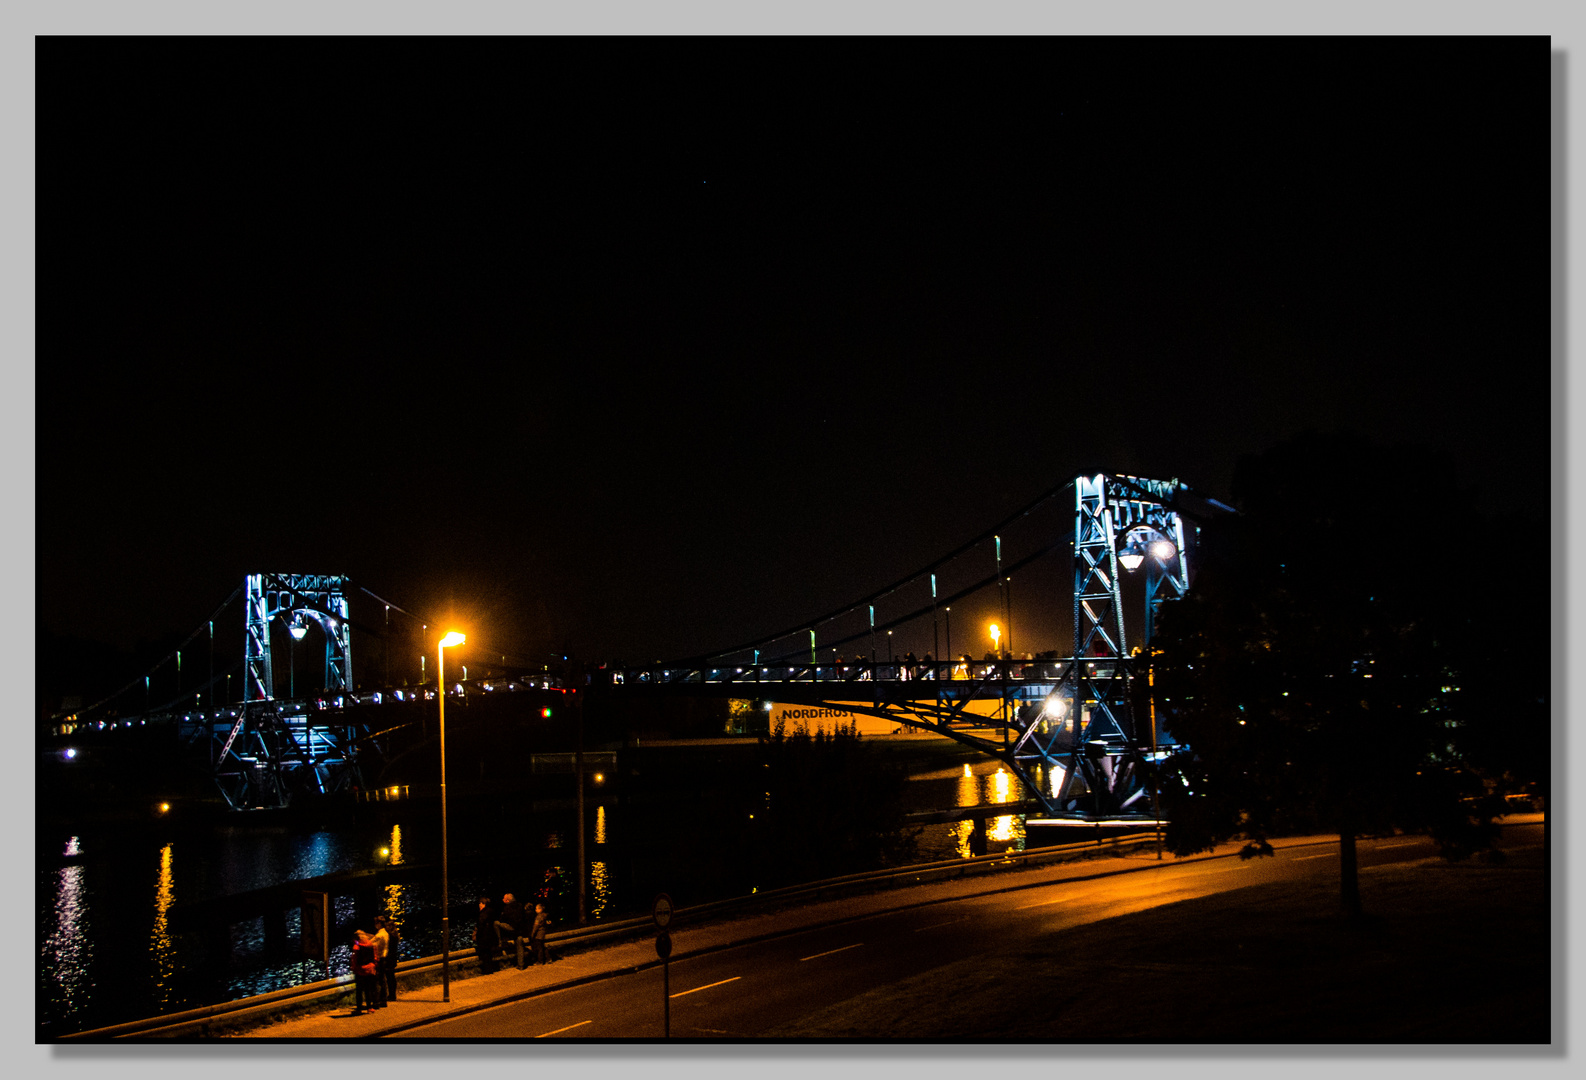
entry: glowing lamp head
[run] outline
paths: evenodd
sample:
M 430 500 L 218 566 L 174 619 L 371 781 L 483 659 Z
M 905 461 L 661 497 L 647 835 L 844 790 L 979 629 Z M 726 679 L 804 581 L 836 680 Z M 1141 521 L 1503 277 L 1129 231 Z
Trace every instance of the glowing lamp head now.
M 438 644 L 440 648 L 452 647 L 464 643 L 466 639 L 465 635 L 456 631 L 450 631 L 443 636 Z
M 170 809 L 170 804 L 167 802 L 162 802 L 159 806 L 159 812 L 162 814 L 168 813 Z
M 1118 559 L 1119 563 L 1127 570 L 1132 571 L 1138 569 L 1144 559 L 1143 554 L 1135 550 L 1129 550 L 1119 554 Z
M 379 850 L 380 857 L 385 858 L 390 856 L 390 848 L 386 847 L 381 847 Z
M 597 785 L 601 785 L 604 781 L 604 773 L 596 772 L 593 777 L 594 783 Z
M 992 623 L 989 627 L 989 634 L 993 641 L 994 645 L 1000 640 L 1001 632 L 998 624 Z
M 63 751 L 63 757 L 67 760 L 73 760 L 77 755 L 77 751 L 73 748 L 68 748 Z
M 1175 547 L 1171 542 L 1164 539 L 1156 541 L 1151 547 L 1151 553 L 1160 560 L 1165 561 L 1173 557 L 1176 553 Z
M 1064 699 L 1055 693 L 1048 696 L 1045 706 L 1045 711 L 1049 716 L 1060 718 L 1063 716 L 1066 710 L 1066 703 Z
M 307 626 L 300 624 L 289 626 L 289 632 L 294 640 L 301 640 L 307 635 Z

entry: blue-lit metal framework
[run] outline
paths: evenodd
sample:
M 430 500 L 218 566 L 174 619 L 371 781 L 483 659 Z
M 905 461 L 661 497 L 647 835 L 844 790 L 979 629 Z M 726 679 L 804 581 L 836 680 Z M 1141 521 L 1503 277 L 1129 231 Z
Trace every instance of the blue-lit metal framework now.
M 1004 588 L 1008 572 L 1067 542 L 1072 551 L 1074 647 L 1070 656 L 1044 660 L 816 662 L 811 625 L 700 660 L 603 671 L 601 691 L 627 696 L 668 693 L 774 700 L 867 715 L 944 735 L 1002 761 L 1052 817 L 1086 820 L 1151 820 L 1145 761 L 1163 758 L 1172 742 L 1150 714 L 1133 716 L 1131 686 L 1137 678 L 1148 678 L 1149 640 L 1161 601 L 1184 595 L 1189 586 L 1189 550 L 1195 532 L 1180 513 L 1228 511 L 1221 503 L 1198 496 L 1177 480 L 1162 481 L 1121 474 L 1098 473 L 1081 476 L 1037 501 L 1073 491 L 1074 530 L 1010 567 L 1002 566 L 1000 537 L 990 532 L 969 543 L 997 542 L 997 575 L 944 599 L 937 596 L 932 577 L 932 605 L 877 626 L 872 595 L 842 611 L 866 611 L 869 623 L 861 632 L 828 644 L 838 645 L 880 632 L 993 582 Z M 1124 572 L 1144 572 L 1145 610 L 1132 640 L 1127 636 L 1122 582 Z M 791 633 L 810 634 L 809 662 L 789 654 L 761 664 L 761 651 Z M 998 701 L 995 716 L 970 711 L 970 701 Z M 911 577 L 923 577 L 946 558 Z M 731 662 L 740 653 L 751 662 Z
M 234 809 L 283 806 L 297 789 L 326 795 L 362 783 L 358 762 L 359 725 L 345 721 L 345 713 L 312 711 L 300 702 L 280 702 L 275 695 L 270 628 L 279 619 L 296 639 L 302 637 L 310 621 L 320 626 L 325 638 L 324 694 L 338 702 L 353 691 L 350 629 L 345 575 L 247 574 L 244 588 L 245 634 L 243 665 L 243 701 L 231 723 L 210 725 L 215 778 L 223 795 Z

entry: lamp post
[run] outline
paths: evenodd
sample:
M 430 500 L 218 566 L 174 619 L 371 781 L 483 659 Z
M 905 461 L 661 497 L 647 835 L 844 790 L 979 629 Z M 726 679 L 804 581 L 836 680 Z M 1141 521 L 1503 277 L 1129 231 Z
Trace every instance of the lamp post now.
M 1154 650 L 1151 642 L 1153 627 L 1153 601 L 1169 562 L 1179 554 L 1177 545 L 1162 536 L 1150 541 L 1132 530 L 1122 537 L 1122 549 L 1117 557 L 1119 562 L 1127 571 L 1133 571 L 1145 564 L 1148 553 L 1155 561 L 1155 565 L 1148 565 L 1144 591 L 1145 605 L 1141 638 L 1146 667 L 1150 748 L 1152 771 L 1151 792 L 1156 823 L 1157 859 L 1162 859 L 1162 844 L 1159 783 L 1156 777 L 1158 742 L 1154 696 Z
M 447 819 L 445 731 L 444 720 L 444 649 L 463 643 L 466 639 L 462 633 L 451 631 L 442 637 L 438 646 L 438 678 L 439 738 L 441 775 L 440 786 L 442 829 L 442 929 L 443 961 L 442 966 L 443 1002 L 449 1002 L 449 959 L 450 947 L 449 924 L 449 875 Z

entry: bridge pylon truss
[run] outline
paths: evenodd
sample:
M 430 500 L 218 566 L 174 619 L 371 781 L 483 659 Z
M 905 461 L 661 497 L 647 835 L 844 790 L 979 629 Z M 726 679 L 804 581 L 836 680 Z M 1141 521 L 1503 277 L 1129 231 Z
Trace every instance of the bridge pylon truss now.
M 245 638 L 243 664 L 243 700 L 232 722 L 216 724 L 210 728 L 215 779 L 232 809 L 285 806 L 298 793 L 328 794 L 363 783 L 358 763 L 359 739 L 366 734 L 362 725 L 348 720 L 339 707 L 326 712 L 300 703 L 279 701 L 275 695 L 270 633 L 273 620 L 281 620 L 295 641 L 305 636 L 310 623 L 320 626 L 325 640 L 324 699 L 337 705 L 353 698 L 350 626 L 345 575 L 248 574 L 245 583 Z
M 1070 656 L 1035 660 L 790 663 L 728 665 L 717 659 L 602 672 L 617 694 L 673 693 L 758 698 L 873 716 L 944 735 L 1003 761 L 1050 817 L 1084 820 L 1153 820 L 1149 763 L 1163 759 L 1176 744 L 1159 726 L 1149 694 L 1136 694 L 1140 680 L 1149 681 L 1149 643 L 1161 601 L 1183 596 L 1189 587 L 1189 555 L 1196 528 L 1180 512 L 1229 511 L 1228 507 L 1195 494 L 1177 480 L 1162 481 L 1121 474 L 1098 473 L 1073 480 L 1074 528 L 1072 543 L 1074 648 Z M 1123 573 L 1143 574 L 1144 611 L 1125 619 Z

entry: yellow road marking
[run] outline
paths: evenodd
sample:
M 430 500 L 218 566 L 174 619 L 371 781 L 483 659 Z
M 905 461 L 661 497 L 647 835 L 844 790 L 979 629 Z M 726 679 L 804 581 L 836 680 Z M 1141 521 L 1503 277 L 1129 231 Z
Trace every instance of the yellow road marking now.
M 958 922 L 963 921 L 968 917 L 959 917 L 959 918 L 942 923 L 914 930 L 915 933 L 922 932 L 956 924 Z
M 675 998 L 735 981 L 738 981 L 742 977 L 733 977 L 724 980 L 669 995 L 671 998 Z
M 1301 856 L 1294 857 L 1293 861 L 1301 861 L 1310 859 L 1327 858 L 1334 858 L 1338 857 L 1337 853 L 1322 853 L 1324 854 Z
M 586 1020 L 572 1025 L 536 1036 L 538 1038 L 542 1038 L 557 1034 L 592 1023 L 592 1020 Z
M 815 959 L 861 946 L 864 943 L 855 943 L 855 944 L 831 950 L 825 952 L 802 958 L 798 962 Z

